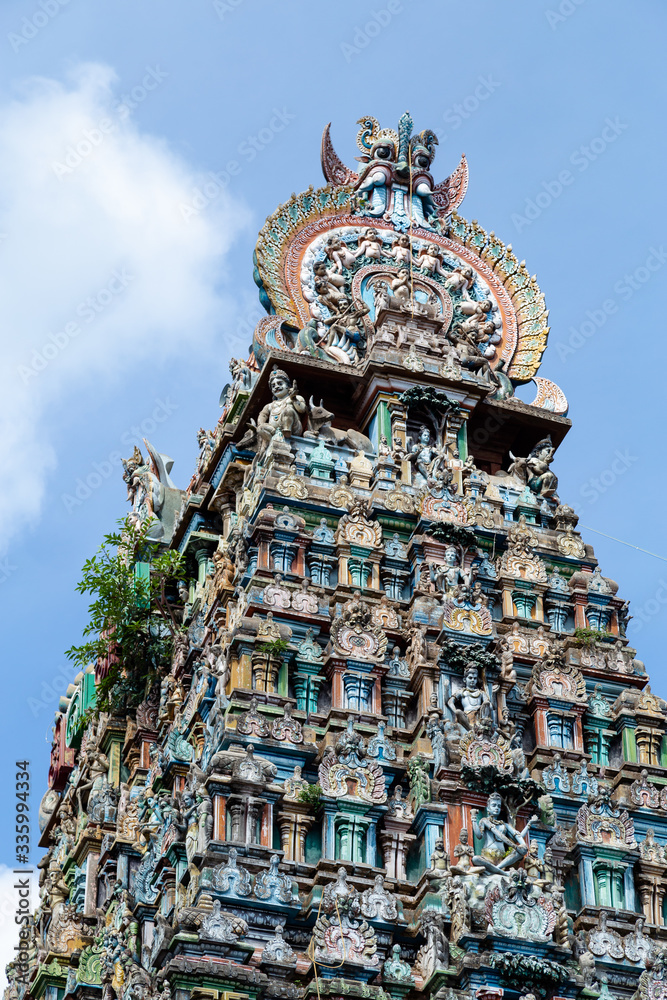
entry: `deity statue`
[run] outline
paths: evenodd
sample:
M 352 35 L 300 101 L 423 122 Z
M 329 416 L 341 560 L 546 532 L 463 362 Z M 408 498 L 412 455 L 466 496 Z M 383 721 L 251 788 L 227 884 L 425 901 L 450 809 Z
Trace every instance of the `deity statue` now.
M 445 282 L 445 286 L 448 291 L 459 291 L 467 298 L 474 283 L 474 273 L 472 267 L 461 264 L 451 271 Z
M 434 773 L 436 776 L 440 767 L 448 765 L 448 755 L 445 737 L 445 728 L 442 718 L 442 712 L 437 703 L 437 696 L 435 692 L 431 695 L 428 721 L 426 727 L 426 735 L 431 742 L 434 764 Z
M 61 914 L 69 898 L 70 888 L 65 879 L 60 865 L 56 862 L 51 862 L 41 894 L 42 901 L 50 903 L 52 926 L 56 925 Z
M 216 588 L 225 589 L 232 589 L 236 570 L 234 563 L 229 550 L 229 543 L 220 538 L 218 545 L 213 554 L 214 572 L 214 581 Z
M 487 815 L 478 821 L 478 809 L 471 810 L 474 834 L 478 838 L 484 840 L 480 855 L 473 856 L 473 863 L 483 868 L 491 874 L 503 874 L 504 870 L 517 864 L 527 855 L 529 849 L 525 842 L 533 817 L 529 819 L 523 831 L 519 832 L 507 821 L 501 820 L 500 816 L 504 802 L 499 793 L 493 792 L 487 800 Z
M 532 492 L 541 497 L 554 497 L 558 484 L 558 480 L 554 473 L 550 471 L 550 466 L 553 460 L 555 452 L 550 435 L 536 444 L 527 458 L 517 458 L 510 451 L 510 456 L 512 460 L 508 470 L 509 474 L 515 476 L 522 482 L 527 485 Z
M 480 349 L 477 339 L 479 329 L 478 322 L 474 317 L 455 326 L 448 331 L 446 336 L 451 343 L 461 366 L 467 368 L 480 375 L 488 381 L 492 381 L 492 371 L 488 360 Z
M 474 725 L 485 722 L 489 724 L 492 720 L 492 708 L 488 693 L 480 682 L 480 670 L 474 662 L 469 662 L 465 667 L 463 677 L 464 686 L 460 691 L 453 694 L 447 702 L 455 720 L 467 730 L 472 729 Z
M 454 848 L 453 852 L 456 859 L 456 863 L 450 870 L 455 874 L 464 875 L 470 873 L 473 867 L 473 861 L 474 849 L 469 843 L 469 834 L 468 829 L 464 827 L 459 834 L 459 842 Z
M 197 473 L 201 472 L 210 458 L 215 448 L 215 432 L 201 427 L 197 433 L 197 441 L 200 451 L 199 457 L 197 463 Z
M 82 754 L 83 761 L 82 772 L 86 774 L 86 780 L 80 782 L 76 793 L 78 808 L 80 813 L 84 812 L 82 801 L 82 792 L 89 791 L 88 800 L 100 792 L 106 783 L 109 767 L 108 757 L 99 749 L 96 736 L 92 733 Z
M 348 313 L 352 306 L 352 299 L 347 289 L 347 281 L 345 277 L 334 269 L 327 269 L 325 262 L 318 262 L 313 268 L 315 287 L 318 303 L 324 306 L 328 313 L 333 317 L 339 317 Z
M 358 247 L 355 253 L 355 257 L 365 256 L 374 260 L 380 260 L 383 252 L 382 239 L 375 228 L 367 228 L 363 233 L 358 242 Z
M 417 267 L 424 272 L 430 274 L 437 274 L 444 275 L 442 252 L 433 244 L 425 244 L 418 253 L 417 262 Z
M 416 757 L 409 758 L 407 766 L 410 784 L 410 789 L 409 798 L 414 809 L 418 809 L 420 805 L 431 800 L 430 782 L 429 773 L 429 764 L 421 753 L 417 753 Z
M 474 568 L 464 569 L 459 551 L 454 545 L 449 545 L 445 551 L 444 564 L 432 566 L 432 577 L 438 591 L 444 595 L 456 597 L 468 594 L 472 585 L 475 572 Z
M 420 664 L 426 661 L 428 657 L 428 650 L 425 626 L 415 622 L 409 629 L 408 633 L 409 637 L 406 652 L 406 659 L 409 666 L 412 671 Z
M 263 454 L 274 436 L 279 432 L 286 438 L 296 434 L 301 434 L 302 428 L 301 416 L 306 413 L 307 405 L 303 397 L 298 394 L 296 382 L 291 383 L 286 373 L 280 369 L 274 368 L 269 378 L 269 386 L 272 393 L 272 401 L 264 406 L 260 412 L 257 424 L 257 434 L 259 446 L 259 454 Z
M 542 860 L 539 856 L 539 843 L 535 840 L 531 840 L 529 843 L 528 851 L 524 859 L 524 868 L 529 878 L 541 884 L 545 884 L 545 866 Z
M 431 485 L 442 481 L 446 476 L 446 453 L 443 447 L 433 444 L 431 438 L 431 432 L 427 426 L 421 425 L 418 442 L 414 442 L 408 437 L 407 448 L 404 458 L 416 468 L 417 474 L 414 481 L 420 481 L 427 485 Z
M 388 305 L 395 308 L 409 308 L 413 300 L 411 289 L 410 268 L 405 264 L 401 264 L 395 276 L 390 282 L 388 289 L 389 300 Z M 398 346 L 402 346 L 399 340 Z
M 354 254 L 343 240 L 335 236 L 330 236 L 325 247 L 325 251 L 329 259 L 333 264 L 332 270 L 336 272 L 341 273 L 344 268 L 350 270 L 353 266 L 356 258 Z
M 139 488 L 139 480 L 134 474 L 146 464 L 140 449 L 135 444 L 132 456 L 127 459 L 122 459 L 123 470 L 123 478 L 127 487 L 127 500 L 134 506 L 135 497 Z
M 201 784 L 197 789 L 196 794 L 196 808 L 198 828 L 197 845 L 197 852 L 203 854 L 206 850 L 213 834 L 214 821 L 213 814 L 213 804 L 210 795 Z
M 427 878 L 429 879 L 432 890 L 436 892 L 443 888 L 449 876 L 450 870 L 450 861 L 449 856 L 444 847 L 444 842 L 442 838 L 438 838 L 435 843 L 434 851 L 431 857 L 430 866 L 426 873 Z
M 400 234 L 389 252 L 389 256 L 393 257 L 397 264 L 409 264 L 411 253 L 410 238 L 405 234 Z
M 516 671 L 514 667 L 514 647 L 508 637 L 503 637 L 499 643 L 500 665 L 500 678 L 508 687 L 515 684 L 517 679 Z

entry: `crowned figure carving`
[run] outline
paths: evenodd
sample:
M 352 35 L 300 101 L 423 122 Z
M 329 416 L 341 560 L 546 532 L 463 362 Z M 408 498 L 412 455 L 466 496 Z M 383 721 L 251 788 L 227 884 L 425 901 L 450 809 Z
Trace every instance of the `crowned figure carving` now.
M 366 114 L 357 124 L 358 161 L 352 170 L 336 155 L 328 126 L 321 145 L 326 185 L 293 194 L 265 221 L 256 244 L 252 273 L 263 309 L 247 356 L 230 362 L 230 379 L 199 431 L 191 476 L 171 481 L 172 461 L 145 442 L 122 465 L 129 512 L 114 544 L 85 565 L 84 591 L 93 568 L 110 569 L 108 593 L 129 595 L 126 621 L 92 610 L 84 645 L 71 649 L 78 671 L 56 705 L 47 791 L 39 807 L 39 893 L 8 968 L 8 1000 L 46 1000 L 97 993 L 102 1000 L 173 1000 L 223 996 L 286 1000 L 322 994 L 322 1000 L 539 1000 L 601 996 L 605 1000 L 667 1000 L 663 942 L 667 920 L 667 707 L 630 642 L 630 606 L 597 559 L 573 508 L 558 499 L 555 454 L 570 426 L 563 391 L 539 372 L 549 330 L 546 304 L 536 279 L 510 245 L 460 214 L 469 176 L 464 157 L 443 180 L 437 174 L 437 133 L 415 127 L 407 111 L 392 128 Z M 25 818 L 36 762 L 16 761 L 16 822 Z M 33 855 L 17 834 L 15 881 Z

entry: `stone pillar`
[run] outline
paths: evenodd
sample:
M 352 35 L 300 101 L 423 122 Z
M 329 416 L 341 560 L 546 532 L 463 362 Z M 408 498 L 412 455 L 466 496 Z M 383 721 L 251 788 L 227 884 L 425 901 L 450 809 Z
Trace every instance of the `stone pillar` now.
M 345 698 L 343 676 L 347 665 L 345 660 L 337 659 L 329 659 L 326 668 L 326 675 L 331 683 L 331 707 L 337 709 L 343 709 L 345 705 Z
M 281 845 L 284 852 L 285 860 L 290 860 L 300 863 L 305 863 L 305 842 L 307 833 L 314 821 L 313 816 L 304 810 L 304 806 L 296 802 L 284 801 L 277 818 L 281 837 Z
M 217 841 L 222 841 L 226 840 L 226 798 L 220 795 L 213 795 L 213 808 L 214 822 L 213 839 Z
M 415 839 L 415 835 L 406 833 L 411 823 L 411 819 L 401 819 L 385 816 L 384 828 L 379 835 L 384 867 L 386 868 L 388 877 L 402 880 L 406 879 L 406 869 L 407 855 L 411 844 Z
M 243 842 L 246 840 L 244 827 L 245 813 L 245 802 L 239 798 L 235 796 L 229 798 L 228 804 L 231 820 L 230 840 L 234 842 Z

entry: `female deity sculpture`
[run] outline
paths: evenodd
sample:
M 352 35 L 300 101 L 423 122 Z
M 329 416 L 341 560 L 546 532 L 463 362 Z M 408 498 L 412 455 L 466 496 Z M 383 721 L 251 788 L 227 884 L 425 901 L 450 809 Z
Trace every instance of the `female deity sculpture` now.
M 441 766 L 447 766 L 448 762 L 448 755 L 445 737 L 445 727 L 441 717 L 443 713 L 438 706 L 436 692 L 431 694 L 430 703 L 430 707 L 428 721 L 426 727 L 426 734 L 431 742 L 434 766 L 434 774 L 437 774 Z

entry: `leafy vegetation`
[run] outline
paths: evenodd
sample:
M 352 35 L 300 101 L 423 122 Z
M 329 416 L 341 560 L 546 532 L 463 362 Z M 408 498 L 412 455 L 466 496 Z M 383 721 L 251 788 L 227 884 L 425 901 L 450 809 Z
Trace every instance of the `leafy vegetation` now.
M 258 647 L 258 652 L 265 655 L 270 659 L 280 658 L 289 647 L 289 642 L 286 640 L 281 638 L 263 644 Z
M 314 810 L 316 810 L 321 800 L 322 792 L 321 786 L 317 783 L 301 789 L 298 795 L 298 801 L 308 805 Z
M 120 531 L 106 535 L 97 553 L 84 564 L 81 579 L 76 588 L 79 593 L 92 595 L 88 623 L 83 631 L 83 642 L 68 649 L 65 655 L 81 670 L 91 663 L 106 661 L 107 670 L 97 684 L 97 697 L 94 715 L 104 712 L 121 714 L 140 703 L 169 663 L 176 634 L 181 630 L 180 610 L 176 605 L 176 583 L 184 575 L 183 558 L 177 551 L 159 551 L 160 546 L 147 540 L 150 522 L 137 527 L 128 517 L 118 522 Z
M 461 768 L 461 780 L 469 789 L 487 796 L 495 791 L 500 792 L 513 824 L 518 810 L 529 805 L 536 811 L 536 803 L 545 790 L 530 777 L 520 778 L 515 775 L 502 773 L 492 765 L 485 765 L 479 768 L 472 768 L 464 763 Z
M 426 532 L 433 540 L 449 544 L 459 546 L 463 549 L 467 549 L 476 545 L 476 539 L 475 532 L 468 528 L 458 525 L 442 522 L 436 522 L 429 526 Z
M 444 393 L 431 387 L 414 386 L 399 395 L 399 401 L 409 410 L 424 408 L 442 415 L 460 412 L 460 406 L 457 402 L 451 399 Z
M 609 640 L 613 638 L 612 633 L 604 632 L 589 628 L 576 628 L 574 631 L 574 637 L 584 648 L 589 649 L 595 648 L 600 642 Z
M 462 673 L 466 665 L 472 661 L 480 670 L 497 669 L 499 664 L 497 656 L 489 652 L 479 643 L 474 643 L 469 646 L 462 646 L 452 640 L 446 640 L 441 643 L 441 648 L 439 660 L 452 669 Z
M 568 970 L 564 965 L 545 959 L 530 955 L 513 954 L 509 952 L 503 953 L 491 953 L 490 958 L 490 963 L 499 973 L 504 983 L 513 985 L 522 993 L 530 991 L 541 997 L 552 994 L 556 988 L 568 979 L 570 974 Z

